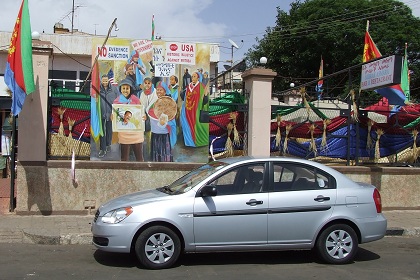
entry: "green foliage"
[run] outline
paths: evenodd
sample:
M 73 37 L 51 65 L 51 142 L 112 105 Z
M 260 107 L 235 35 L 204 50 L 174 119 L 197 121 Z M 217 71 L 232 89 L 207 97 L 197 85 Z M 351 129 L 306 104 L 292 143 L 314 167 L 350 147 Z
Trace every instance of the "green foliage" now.
M 273 91 L 280 91 L 289 89 L 289 84 L 293 81 L 297 86 L 317 79 L 320 62 L 322 55 L 324 62 L 324 76 L 331 74 L 362 62 L 362 58 L 367 20 L 370 21 L 369 31 L 382 55 L 404 55 L 404 45 L 408 42 L 408 49 L 409 69 L 414 72 L 411 76 L 411 99 L 420 99 L 420 19 L 412 15 L 410 8 L 401 2 L 393 0 L 297 0 L 291 4 L 289 12 L 277 8 L 278 13 L 276 21 L 276 26 L 268 28 L 262 38 L 257 38 L 257 42 L 246 54 L 248 65 L 252 67 L 259 63 L 259 58 L 263 56 L 268 58 L 267 68 L 273 69 L 278 75 L 274 82 Z M 358 88 L 360 81 L 360 68 L 351 73 L 347 73 L 333 77 L 324 81 L 324 87 L 327 91 L 329 96 L 347 96 L 349 88 Z M 367 94 L 363 96 L 377 98 L 374 94 Z M 315 86 L 315 82 L 312 86 L 312 91 Z

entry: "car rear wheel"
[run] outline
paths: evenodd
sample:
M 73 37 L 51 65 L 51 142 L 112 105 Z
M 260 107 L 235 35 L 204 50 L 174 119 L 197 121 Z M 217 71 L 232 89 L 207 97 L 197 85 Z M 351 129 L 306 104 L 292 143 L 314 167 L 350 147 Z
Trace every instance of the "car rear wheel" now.
M 173 266 L 179 257 L 181 250 L 181 243 L 177 234 L 170 229 L 164 226 L 152 226 L 141 233 L 135 243 L 135 252 L 138 259 L 143 266 L 150 269 L 163 269 Z
M 351 262 L 354 258 L 357 252 L 358 246 L 358 241 L 357 236 L 354 230 L 350 226 L 343 224 L 337 224 L 329 227 L 324 230 L 320 235 L 316 243 L 316 248 L 317 252 L 321 259 L 328 263 L 335 264 L 345 264 Z

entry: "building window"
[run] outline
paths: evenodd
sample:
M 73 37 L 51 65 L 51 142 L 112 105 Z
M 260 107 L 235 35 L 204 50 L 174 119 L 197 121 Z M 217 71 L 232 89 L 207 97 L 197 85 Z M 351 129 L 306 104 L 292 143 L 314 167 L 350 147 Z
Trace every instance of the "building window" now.
M 55 70 L 49 70 L 49 79 L 70 80 L 76 80 L 77 78 L 77 71 L 56 70 Z

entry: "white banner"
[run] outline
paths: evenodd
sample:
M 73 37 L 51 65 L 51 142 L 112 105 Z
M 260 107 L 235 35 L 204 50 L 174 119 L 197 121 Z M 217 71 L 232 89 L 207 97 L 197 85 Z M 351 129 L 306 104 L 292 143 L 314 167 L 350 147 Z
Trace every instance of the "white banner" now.
M 171 75 L 175 75 L 175 64 L 169 63 L 158 63 L 160 64 L 155 64 L 155 76 L 158 77 L 170 77 Z
M 127 61 L 129 58 L 129 47 L 127 46 L 119 46 L 105 45 L 102 49 L 102 45 L 98 45 L 97 48 L 97 52 L 99 55 L 98 60 L 123 60 Z
M 136 50 L 139 55 L 150 52 L 153 48 L 153 44 L 151 40 L 138 40 L 131 42 L 132 45 L 134 50 Z
M 166 57 L 166 62 L 176 64 L 195 65 L 195 58 L 196 54 L 195 50 L 196 48 L 196 44 L 192 43 L 183 43 L 167 42 L 166 45 L 166 52 L 165 59 Z
M 163 45 L 153 46 L 153 60 L 154 64 L 164 63 L 165 62 L 165 58 L 164 54 L 165 54 L 164 46 Z

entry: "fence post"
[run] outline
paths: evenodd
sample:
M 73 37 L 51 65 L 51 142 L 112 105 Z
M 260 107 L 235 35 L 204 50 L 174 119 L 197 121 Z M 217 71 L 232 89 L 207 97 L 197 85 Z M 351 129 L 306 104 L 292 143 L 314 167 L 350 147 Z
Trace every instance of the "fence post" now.
M 249 93 L 249 107 L 248 130 L 248 156 L 270 156 L 270 138 L 271 114 L 272 79 L 278 74 L 270 69 L 258 68 L 253 68 L 248 70 L 247 70 L 242 74 L 242 78 L 245 84 L 245 91 Z

